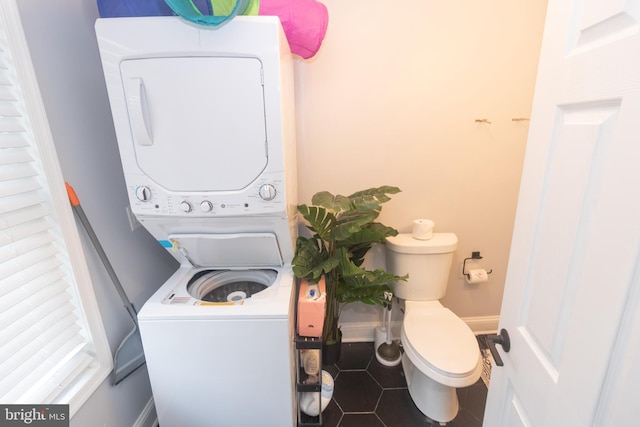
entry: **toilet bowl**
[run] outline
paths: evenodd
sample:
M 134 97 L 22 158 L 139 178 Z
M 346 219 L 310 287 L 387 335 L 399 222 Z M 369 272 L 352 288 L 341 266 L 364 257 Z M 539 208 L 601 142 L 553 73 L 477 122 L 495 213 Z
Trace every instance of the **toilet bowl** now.
M 445 295 L 454 252 L 457 246 L 457 237 L 452 233 L 434 233 L 430 240 L 414 239 L 410 233 L 387 238 L 387 257 L 388 269 L 394 274 L 400 276 L 408 274 L 407 281 L 393 283 L 394 295 L 404 300 L 405 311 L 401 333 L 401 340 L 404 350 L 402 363 L 410 394 L 418 409 L 433 421 L 450 422 L 457 414 L 459 407 L 456 388 L 470 386 L 479 379 L 482 371 L 482 358 L 477 340 L 468 325 L 438 301 Z
M 442 306 L 439 301 L 405 301 L 405 315 L 401 332 L 401 336 L 404 352 L 402 363 L 410 394 L 418 409 L 434 421 L 447 422 L 456 417 L 459 407 L 456 388 L 470 386 L 479 380 L 482 370 L 482 360 L 477 341 L 473 333 L 467 325 L 450 310 Z

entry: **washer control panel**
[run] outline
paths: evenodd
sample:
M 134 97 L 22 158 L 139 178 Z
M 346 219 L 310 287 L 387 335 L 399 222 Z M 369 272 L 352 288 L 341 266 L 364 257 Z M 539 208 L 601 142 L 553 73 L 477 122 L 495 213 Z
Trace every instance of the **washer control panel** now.
M 129 196 L 132 210 L 135 214 L 142 215 L 183 216 L 187 217 L 192 216 L 206 217 L 213 216 L 224 216 L 268 214 L 286 210 L 284 185 L 282 179 L 270 179 L 264 176 L 250 186 L 238 192 L 231 191 L 221 192 L 193 192 L 187 193 L 171 192 L 150 181 L 145 176 L 140 176 L 138 185 L 129 186 Z

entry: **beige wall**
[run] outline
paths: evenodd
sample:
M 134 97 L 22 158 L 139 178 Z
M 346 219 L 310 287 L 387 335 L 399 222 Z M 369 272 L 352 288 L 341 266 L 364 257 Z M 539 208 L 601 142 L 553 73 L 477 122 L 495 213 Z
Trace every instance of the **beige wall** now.
M 436 222 L 436 231 L 456 233 L 459 238 L 447 294 L 443 302 L 461 317 L 498 316 L 500 309 L 528 123 L 511 121 L 515 118 L 529 117 L 546 5 L 544 0 L 500 0 L 466 1 L 412 0 L 397 3 L 377 0 L 323 0 L 329 9 L 330 23 L 323 46 L 314 59 L 296 62 L 296 82 L 299 136 L 298 144 L 299 194 L 300 202 L 309 202 L 315 192 L 323 190 L 344 194 L 377 185 L 395 185 L 404 190 L 385 206 L 381 220 L 403 232 L 410 232 L 412 219 L 429 218 Z M 473 251 L 480 251 L 484 257 L 481 266 L 494 269 L 488 283 L 472 286 L 466 284 L 460 273 L 462 262 Z M 363 307 L 348 307 L 342 320 L 348 323 L 380 318 Z M 478 124 L 475 119 L 488 119 L 492 124 Z M 385 261 L 380 255 L 373 262 L 379 264 Z

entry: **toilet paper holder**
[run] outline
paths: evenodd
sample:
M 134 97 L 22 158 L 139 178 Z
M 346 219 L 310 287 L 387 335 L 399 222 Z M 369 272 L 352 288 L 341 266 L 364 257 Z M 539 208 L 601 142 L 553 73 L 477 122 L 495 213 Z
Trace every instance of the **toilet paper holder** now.
M 466 262 L 471 259 L 476 260 L 483 259 L 483 257 L 481 256 L 479 251 L 473 251 L 471 255 L 471 257 L 465 258 L 463 262 L 463 267 L 462 272 L 467 278 L 471 278 L 470 277 L 469 273 L 466 272 Z M 492 269 L 487 271 L 487 275 L 492 273 Z

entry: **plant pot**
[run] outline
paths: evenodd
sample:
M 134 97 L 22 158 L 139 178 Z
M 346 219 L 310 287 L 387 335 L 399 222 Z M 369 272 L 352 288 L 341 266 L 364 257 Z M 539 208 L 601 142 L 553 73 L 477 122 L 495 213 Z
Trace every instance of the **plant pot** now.
M 331 344 L 323 343 L 322 350 L 322 364 L 326 366 L 335 364 L 340 358 L 342 342 L 342 334 L 339 330 L 337 342 Z

